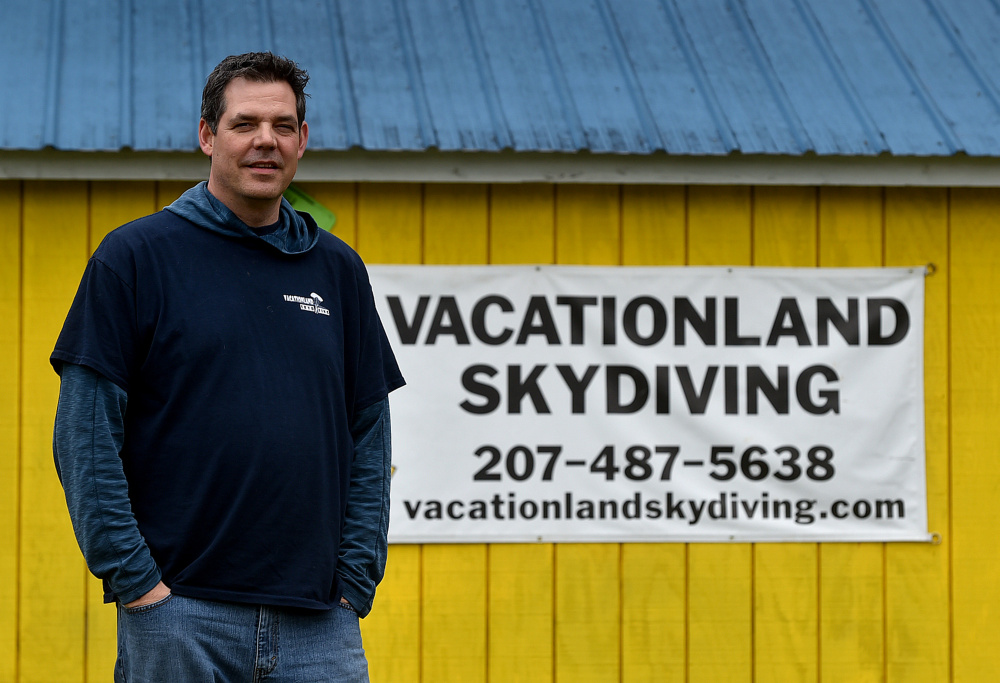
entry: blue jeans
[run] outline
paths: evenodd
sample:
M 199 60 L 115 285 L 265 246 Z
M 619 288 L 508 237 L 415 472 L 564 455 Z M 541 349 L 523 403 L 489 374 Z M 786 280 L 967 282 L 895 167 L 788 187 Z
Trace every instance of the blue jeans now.
M 358 615 L 345 604 L 320 612 L 208 601 L 172 595 L 159 602 L 129 610 L 118 605 L 118 656 L 114 680 L 119 683 L 156 683 L 247 682 L 299 683 L 325 681 L 368 682 L 367 662 L 362 646 Z

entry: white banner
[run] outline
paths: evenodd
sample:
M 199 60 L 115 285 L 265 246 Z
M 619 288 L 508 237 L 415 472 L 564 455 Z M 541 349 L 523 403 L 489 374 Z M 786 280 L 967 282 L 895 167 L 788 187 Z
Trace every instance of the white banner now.
M 392 395 L 393 465 L 390 541 L 394 543 L 572 541 L 927 541 L 923 400 L 923 268 L 865 269 L 671 268 L 540 266 L 371 266 L 370 272 L 378 310 L 409 387 Z

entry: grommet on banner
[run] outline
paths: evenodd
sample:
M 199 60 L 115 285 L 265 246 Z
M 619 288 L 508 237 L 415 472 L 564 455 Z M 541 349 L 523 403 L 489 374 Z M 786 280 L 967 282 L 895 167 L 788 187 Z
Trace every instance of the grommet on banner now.
M 925 277 L 929 277 L 933 275 L 937 272 L 937 266 L 932 262 L 928 262 L 925 267 Z
M 939 532 L 931 532 L 930 542 L 934 545 L 941 545 L 943 541 L 942 536 Z

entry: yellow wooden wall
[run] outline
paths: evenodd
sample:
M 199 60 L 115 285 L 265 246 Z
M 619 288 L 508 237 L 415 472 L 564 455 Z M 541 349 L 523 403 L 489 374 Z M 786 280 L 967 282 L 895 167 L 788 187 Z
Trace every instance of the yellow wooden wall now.
M 362 623 L 375 682 L 616 681 L 995 681 L 1000 670 L 1000 459 L 1000 228 L 1000 189 L 568 185 L 310 184 L 303 187 L 338 214 L 337 232 L 370 263 L 536 263 L 649 265 L 884 266 L 935 263 L 936 273 L 927 279 L 926 354 L 926 440 L 930 531 L 940 533 L 941 544 L 580 544 L 391 546 L 387 573 L 371 616 Z M 187 186 L 179 183 L 0 181 L 0 681 L 108 681 L 114 656 L 114 609 L 101 604 L 99 584 L 88 575 L 72 534 L 51 460 L 51 432 L 59 382 L 46 361 L 90 252 L 110 228 L 167 204 Z

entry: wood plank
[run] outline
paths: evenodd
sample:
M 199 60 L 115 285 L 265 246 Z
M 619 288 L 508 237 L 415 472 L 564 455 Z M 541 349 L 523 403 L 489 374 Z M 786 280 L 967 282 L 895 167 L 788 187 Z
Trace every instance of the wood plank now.
M 646 544 L 633 543 L 622 545 L 622 681 L 685 680 L 687 665 L 686 657 L 687 643 L 686 625 L 687 597 L 686 593 L 687 551 L 684 544 Z
M 951 539 L 948 534 L 950 501 L 948 434 L 948 281 L 950 277 L 948 246 L 948 190 L 933 188 L 888 188 L 886 192 L 885 220 L 886 264 L 901 266 L 935 264 L 935 273 L 925 279 L 924 357 L 926 468 L 929 530 L 940 534 L 942 542 L 936 545 L 915 543 L 889 544 L 886 549 L 886 587 L 887 681 L 931 682 L 949 679 L 951 662 L 950 652 L 949 557 Z
M 682 544 L 633 544 L 622 545 L 622 680 L 683 680 L 687 668 L 686 597 L 686 547 Z M 623 266 L 683 265 L 686 257 L 686 189 L 680 186 L 645 186 L 630 185 L 622 187 L 622 246 Z
M 1000 337 L 1000 305 L 996 299 L 1000 288 L 1000 239 L 995 221 L 1000 212 L 1000 189 L 956 189 L 951 190 L 950 292 L 951 391 L 953 612 L 954 680 L 992 680 L 996 678 L 1000 633 L 996 622 L 1000 609 L 1000 548 L 997 544 L 995 527 L 1000 511 L 1000 499 L 995 495 L 1000 485 L 1000 474 L 995 461 L 996 444 L 1000 443 L 1000 422 L 995 414 L 1000 403 L 1000 356 L 997 352 L 997 341 Z
M 622 188 L 622 250 L 623 264 L 633 266 L 684 265 L 686 254 L 686 189 L 681 186 L 661 186 L 627 185 Z
M 827 543 L 820 546 L 820 587 L 820 680 L 849 681 L 883 681 L 884 637 L 883 600 L 884 576 L 882 565 L 884 554 L 881 545 L 876 543 Z
M 487 606 L 486 548 L 484 544 L 457 545 L 445 544 L 430 544 L 423 547 L 423 570 L 421 626 L 422 642 L 422 681 L 482 681 L 486 679 Z
M 88 251 L 92 252 L 109 232 L 126 223 L 156 211 L 156 187 L 154 182 L 102 182 L 90 182 Z M 85 599 L 86 611 L 86 681 L 107 681 L 112 674 L 117 654 L 116 610 L 113 604 L 103 604 L 103 583 L 87 573 Z
M 825 267 L 878 267 L 883 265 L 882 189 L 869 187 L 822 187 L 820 191 L 818 213 L 819 222 L 818 265 Z
M 688 553 L 688 608 L 689 678 L 690 682 L 751 680 L 752 672 L 752 557 L 750 544 L 691 544 Z M 688 195 L 688 248 L 689 265 L 750 265 L 752 256 L 750 189 L 743 187 L 691 186 Z
M 485 679 L 487 667 L 487 552 L 485 544 L 464 545 L 428 545 L 424 550 L 422 633 L 423 680 L 452 680 L 473 681 Z M 485 264 L 487 259 L 488 229 L 487 186 L 472 184 L 429 184 L 424 189 L 424 264 Z
M 489 593 L 488 616 L 488 678 L 492 681 L 550 681 L 554 675 L 554 544 L 494 544 L 489 547 L 488 557 Z M 554 188 L 550 185 L 529 185 L 514 184 L 490 186 L 489 235 L 489 255 L 491 264 L 549 264 L 554 260 L 555 225 Z
M 556 546 L 555 601 L 555 678 L 559 681 L 603 681 L 616 679 L 620 672 L 620 546 L 616 544 L 563 544 Z M 620 264 L 620 192 L 616 186 L 590 185 L 566 185 L 556 187 L 556 257 L 559 264 L 612 265 Z
M 621 261 L 621 236 L 620 191 L 618 186 L 604 185 L 558 185 L 556 189 L 556 262 L 560 264 L 603 265 L 619 265 Z
M 540 184 L 500 184 L 491 186 L 489 261 L 494 264 L 552 264 L 555 258 L 555 190 L 552 185 Z
M 88 572 L 86 576 L 85 594 L 86 624 L 85 680 L 89 683 L 101 683 L 112 680 L 117 654 L 117 609 L 115 603 L 105 604 L 103 600 L 103 582 Z
M 753 265 L 758 266 L 797 267 L 815 267 L 817 263 L 817 189 L 809 187 L 762 186 L 754 188 L 753 211 Z
M 0 182 L 0 388 L 0 514 L 0 681 L 14 681 L 17 677 L 19 648 L 18 633 L 18 557 L 20 542 L 20 531 L 18 526 L 20 497 L 20 408 L 21 386 L 20 374 L 21 334 L 21 182 L 4 180 Z
M 24 183 L 23 347 L 22 366 L 23 390 L 22 437 L 20 648 L 22 681 L 83 681 L 85 650 L 85 568 L 71 526 L 63 494 L 53 465 L 52 446 L 53 417 L 58 395 L 58 378 L 47 361 L 74 296 L 88 256 L 86 182 L 37 181 Z
M 421 661 L 421 599 L 423 564 L 423 548 L 413 545 L 391 545 L 389 551 L 385 578 L 378 589 L 372 612 L 361 624 L 373 682 L 420 681 Z M 356 248 L 367 263 L 420 263 L 422 254 L 422 193 L 420 185 L 365 185 L 358 185 L 356 196 Z
M 884 548 L 882 544 L 866 543 L 830 543 L 820 547 L 820 680 L 874 681 L 883 679 L 884 671 Z M 819 192 L 819 265 L 826 267 L 877 267 L 883 265 L 882 189 L 876 188 L 823 187 Z
M 424 264 L 486 264 L 488 260 L 489 231 L 488 226 L 489 209 L 488 204 L 488 186 L 463 182 L 463 184 L 429 184 L 425 187 L 424 206 Z
M 619 265 L 621 261 L 621 215 L 620 192 L 618 186 L 594 185 L 557 185 L 555 197 L 556 259 L 557 264 L 598 265 Z
M 555 681 L 570 683 L 601 682 L 620 679 L 621 600 L 620 595 L 620 544 L 581 543 L 577 544 L 559 544 L 555 546 L 555 596 Z
M 752 658 L 753 654 L 752 625 L 753 612 L 751 571 L 752 563 L 752 545 L 745 543 L 731 544 L 719 543 L 715 544 L 690 544 L 688 558 L 688 630 L 689 653 L 688 680 L 693 682 L 704 681 L 748 681 L 752 679 Z
M 751 213 L 750 188 L 731 186 L 691 186 L 688 191 L 688 265 L 712 266 L 719 265 L 743 266 L 752 264 L 752 239 L 750 227 Z
M 420 653 L 421 563 L 421 546 L 393 544 L 389 546 L 385 575 L 377 590 L 372 612 L 361 622 L 362 637 L 369 664 L 370 679 L 374 683 L 395 683 L 399 681 L 420 681 Z
M 551 681 L 554 673 L 553 637 L 554 631 L 554 544 L 494 544 L 489 547 L 488 572 L 488 681 Z
M 815 681 L 818 675 L 818 549 L 815 543 L 761 543 L 754 546 L 754 680 L 758 682 Z
M 761 543 L 754 546 L 754 667 L 756 681 L 801 681 L 816 680 L 818 673 L 818 545 L 809 543 Z M 806 187 L 768 187 L 754 187 L 753 216 L 753 240 L 754 266 L 814 267 L 817 259 L 817 190 Z
M 388 183 L 384 184 L 363 184 L 358 187 L 357 226 L 358 231 L 356 249 L 366 263 L 417 264 L 422 263 L 423 251 L 422 218 L 423 204 L 423 193 L 421 185 Z

